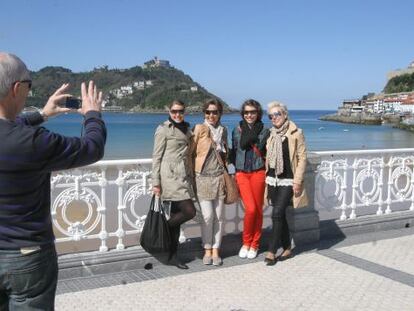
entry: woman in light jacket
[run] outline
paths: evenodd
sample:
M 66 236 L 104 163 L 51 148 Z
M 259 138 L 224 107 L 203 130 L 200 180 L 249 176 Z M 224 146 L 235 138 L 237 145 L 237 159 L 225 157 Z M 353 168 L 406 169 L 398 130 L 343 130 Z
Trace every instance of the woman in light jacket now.
M 252 259 L 256 257 L 262 232 L 263 216 L 263 210 L 265 183 L 265 149 L 266 141 L 269 131 L 264 126 L 261 120 L 263 112 L 260 104 L 253 99 L 249 99 L 242 104 L 241 111 L 242 120 L 232 133 L 232 147 L 231 160 L 236 169 L 236 181 L 240 191 L 240 196 L 243 203 L 245 214 L 242 238 L 243 244 L 239 252 L 239 257 Z
M 266 178 L 267 194 L 273 207 L 272 214 L 272 230 L 267 253 L 265 259 L 266 265 L 273 265 L 279 260 L 283 260 L 292 257 L 290 232 L 286 216 L 286 208 L 290 206 L 293 198 L 293 208 L 306 206 L 308 202 L 304 186 L 304 177 L 306 165 L 306 147 L 303 132 L 288 117 L 288 112 L 287 107 L 283 104 L 275 101 L 268 104 L 268 114 L 273 126 L 270 131 L 270 135 L 267 141 Z M 283 251 L 280 257 L 276 258 L 276 253 L 279 247 L 283 247 Z
M 222 264 L 222 260 L 219 251 L 223 233 L 224 196 L 225 197 L 224 179 L 223 175 L 228 151 L 227 146 L 227 129 L 221 125 L 220 120 L 223 110 L 223 105 L 215 99 L 207 101 L 203 106 L 204 117 L 205 117 L 204 123 L 196 125 L 194 129 L 194 150 L 197 196 L 200 203 L 203 220 L 201 225 L 202 233 L 202 239 L 205 252 L 203 259 L 205 265 L 213 265 L 218 266 Z
M 171 263 L 181 269 L 188 269 L 188 266 L 180 262 L 176 255 L 179 239 L 181 225 L 195 216 L 196 212 L 193 201 L 194 195 L 192 180 L 191 150 L 192 146 L 192 132 L 189 127 L 188 123 L 184 121 L 185 104 L 181 101 L 175 100 L 169 105 L 169 119 L 157 127 L 154 138 L 152 174 L 153 194 L 161 196 L 163 201 L 171 201 L 171 214 L 168 222 L 171 230 L 172 238 L 171 252 L 169 258 Z

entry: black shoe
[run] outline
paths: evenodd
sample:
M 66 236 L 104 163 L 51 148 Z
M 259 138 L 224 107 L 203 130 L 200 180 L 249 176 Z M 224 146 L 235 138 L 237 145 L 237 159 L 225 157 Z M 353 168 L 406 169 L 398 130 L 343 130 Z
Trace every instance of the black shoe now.
M 283 256 L 279 256 L 279 260 L 282 261 L 292 258 L 294 256 L 292 251 L 287 255 Z
M 180 261 L 176 255 L 175 255 L 171 257 L 168 262 L 169 265 L 172 265 L 180 269 L 186 270 L 189 269 L 188 265 Z
M 267 256 L 264 261 L 266 264 L 266 266 L 272 266 L 276 264 L 277 260 L 277 258 L 276 257 L 272 259 L 271 258 L 267 258 Z
M 189 269 L 188 265 L 184 264 L 186 263 L 179 262 L 174 265 L 179 269 L 185 270 Z

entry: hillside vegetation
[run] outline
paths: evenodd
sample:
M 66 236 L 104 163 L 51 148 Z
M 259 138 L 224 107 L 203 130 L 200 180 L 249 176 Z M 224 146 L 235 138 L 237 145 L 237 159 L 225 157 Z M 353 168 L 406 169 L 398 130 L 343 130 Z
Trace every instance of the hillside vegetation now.
M 225 110 L 231 109 L 218 97 L 210 93 L 200 85 L 192 80 L 190 76 L 172 67 L 167 68 L 163 67 L 143 68 L 138 66 L 127 69 L 109 69 L 105 66 L 89 72 L 85 72 L 75 73 L 66 68 L 60 67 L 46 67 L 36 72 L 31 72 L 33 83 L 32 94 L 28 99 L 27 105 L 30 105 L 39 107 L 43 106 L 49 96 L 63 83 L 70 83 L 71 87 L 70 92 L 75 96 L 80 96 L 80 84 L 84 81 L 94 80 L 98 86 L 104 93 L 106 107 L 113 106 L 119 106 L 125 111 L 160 111 L 174 99 L 178 99 L 183 101 L 189 106 L 189 110 L 194 111 L 198 111 L 201 104 L 210 98 L 216 98 L 224 104 Z
M 406 74 L 394 77 L 395 78 L 390 79 L 384 89 L 384 92 L 388 94 L 390 93 L 409 92 L 414 91 L 414 73 L 410 74 Z

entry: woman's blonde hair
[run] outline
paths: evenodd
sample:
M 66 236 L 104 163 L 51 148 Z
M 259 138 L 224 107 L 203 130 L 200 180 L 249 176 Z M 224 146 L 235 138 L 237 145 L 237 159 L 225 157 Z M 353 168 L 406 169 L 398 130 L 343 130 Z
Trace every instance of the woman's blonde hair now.
M 268 110 L 267 108 L 268 114 L 274 108 L 279 108 L 288 118 L 288 110 L 286 105 L 278 101 L 273 101 L 268 104 Z

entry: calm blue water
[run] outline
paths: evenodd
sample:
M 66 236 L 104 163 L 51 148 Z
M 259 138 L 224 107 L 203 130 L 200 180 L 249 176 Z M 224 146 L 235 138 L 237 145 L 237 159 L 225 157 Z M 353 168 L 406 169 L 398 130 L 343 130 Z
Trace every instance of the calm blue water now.
M 318 120 L 318 117 L 326 114 L 333 113 L 333 111 L 311 111 L 298 110 L 290 112 L 290 118 L 300 127 L 304 130 L 308 150 L 314 151 L 329 150 L 364 149 L 409 148 L 414 147 L 414 134 L 387 126 L 368 126 L 345 124 Z M 104 159 L 151 158 L 154 129 L 167 118 L 167 114 L 134 114 L 104 113 L 104 117 L 108 130 L 108 137 Z M 79 136 L 81 132 L 81 115 L 68 114 L 60 116 L 45 123 L 46 127 L 53 131 L 70 136 Z M 222 117 L 222 122 L 231 131 L 240 119 L 240 114 L 227 114 Z M 203 121 L 203 115 L 186 115 L 186 119 L 192 126 Z M 270 126 L 270 122 L 267 118 L 263 118 L 266 125 Z

